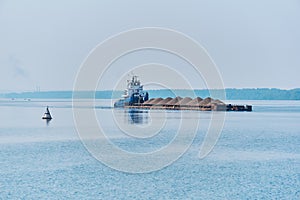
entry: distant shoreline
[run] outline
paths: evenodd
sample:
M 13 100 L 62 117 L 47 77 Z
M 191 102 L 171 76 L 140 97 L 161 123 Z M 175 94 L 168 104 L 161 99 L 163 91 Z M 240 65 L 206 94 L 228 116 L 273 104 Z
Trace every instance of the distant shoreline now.
M 229 89 L 225 89 L 226 95 L 226 100 L 300 100 L 300 88 L 288 90 L 273 88 L 241 89 L 227 88 Z M 0 93 L 0 98 L 6 98 L 17 99 L 21 98 L 32 99 L 69 99 L 73 98 L 73 91 L 40 91 L 38 92 L 23 92 L 15 93 L 17 92 L 4 93 Z M 210 97 L 209 90 L 205 89 L 190 90 L 178 89 L 171 90 L 167 89 L 162 89 L 160 90 L 148 90 L 151 98 L 163 97 L 161 98 L 180 96 L 184 97 L 189 96 L 199 96 L 203 98 Z M 79 99 L 89 99 L 93 98 L 100 99 L 112 99 L 120 98 L 124 91 L 118 91 L 106 90 L 104 91 L 95 91 L 97 92 L 85 91 L 77 92 L 74 94 L 74 98 Z M 220 91 L 218 90 L 212 90 L 215 91 Z

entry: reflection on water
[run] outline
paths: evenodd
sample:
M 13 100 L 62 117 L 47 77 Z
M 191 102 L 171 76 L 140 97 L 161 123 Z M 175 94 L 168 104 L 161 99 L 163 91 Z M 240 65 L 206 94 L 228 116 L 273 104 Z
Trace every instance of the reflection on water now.
M 148 122 L 149 117 L 148 110 L 142 110 L 132 109 L 128 109 L 130 110 L 125 110 L 125 114 L 127 111 L 128 115 L 127 114 L 128 118 L 128 123 L 133 124 L 147 124 Z
M 47 127 L 48 126 L 49 126 L 51 119 L 45 119 Z

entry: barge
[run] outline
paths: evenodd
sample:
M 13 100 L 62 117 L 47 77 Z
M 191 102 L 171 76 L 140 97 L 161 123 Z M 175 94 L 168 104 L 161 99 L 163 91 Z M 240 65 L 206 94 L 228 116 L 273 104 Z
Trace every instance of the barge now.
M 202 99 L 201 97 L 197 97 L 193 99 L 189 97 L 183 97 L 178 96 L 174 98 L 169 97 L 165 98 L 155 98 L 149 99 L 149 93 L 144 91 L 143 88 L 137 76 L 133 76 L 132 79 L 127 81 L 127 88 L 122 96 L 122 98 L 114 103 L 114 107 L 119 108 L 142 109 L 153 109 L 176 110 L 184 110 L 207 111 L 245 111 L 252 112 L 252 105 L 242 105 L 226 104 L 220 100 L 216 99 L 213 99 L 209 97 Z

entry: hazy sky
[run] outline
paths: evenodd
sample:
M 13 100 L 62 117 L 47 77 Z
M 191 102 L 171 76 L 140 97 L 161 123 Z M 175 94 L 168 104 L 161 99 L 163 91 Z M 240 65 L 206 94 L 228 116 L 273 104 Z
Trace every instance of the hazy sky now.
M 18 0 L 0 0 L 0 91 L 32 91 L 38 86 L 43 90 L 71 90 L 79 67 L 90 51 L 98 44 L 110 36 L 129 29 L 144 27 L 164 27 L 177 30 L 190 36 L 204 46 L 217 65 L 223 78 L 225 87 L 249 88 L 264 87 L 293 88 L 300 87 L 300 0 L 231 0 L 225 1 L 210 0 L 180 1 L 170 0 L 132 1 L 128 0 L 124 1 L 104 0 L 95 1 L 77 0 L 60 1 Z M 151 57 L 157 54 L 148 55 L 144 52 L 145 62 L 151 62 Z M 110 89 L 112 84 L 106 84 L 104 88 Z M 139 57 L 142 64 L 144 57 Z M 171 59 L 171 64 L 176 62 Z M 181 65 L 178 61 L 175 65 Z

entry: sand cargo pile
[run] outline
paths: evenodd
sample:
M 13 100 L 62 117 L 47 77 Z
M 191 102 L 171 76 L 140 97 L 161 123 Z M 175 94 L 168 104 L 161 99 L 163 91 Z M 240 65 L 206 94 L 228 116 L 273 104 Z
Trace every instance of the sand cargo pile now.
M 123 106 L 126 108 L 149 109 L 156 109 L 179 110 L 188 110 L 209 111 L 252 111 L 252 106 L 250 105 L 238 105 L 226 104 L 223 102 L 217 99 L 213 99 L 209 97 L 202 99 L 201 97 L 197 97 L 193 99 L 189 97 L 188 97 L 183 98 L 179 96 L 174 98 L 169 97 L 164 99 L 162 98 L 153 98 L 142 103 L 134 103 Z

